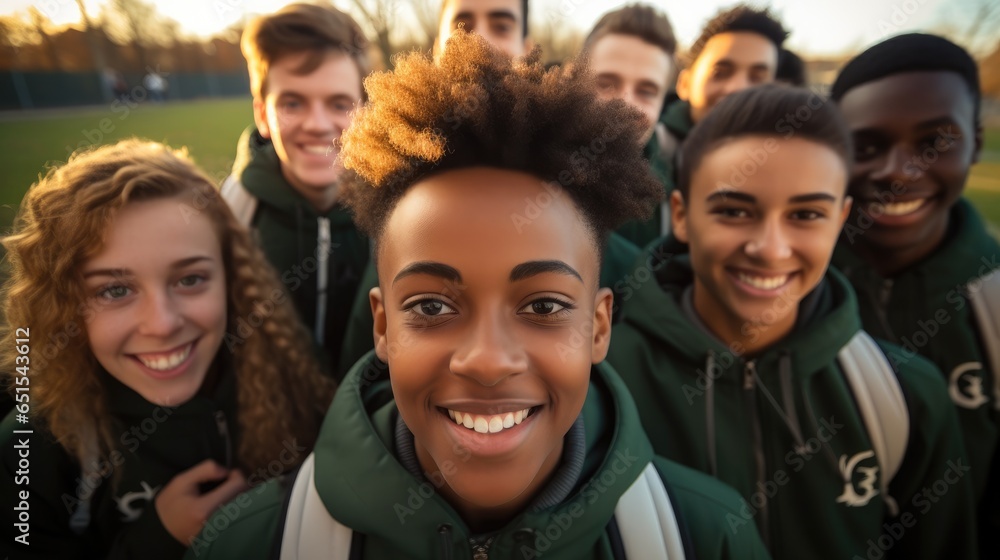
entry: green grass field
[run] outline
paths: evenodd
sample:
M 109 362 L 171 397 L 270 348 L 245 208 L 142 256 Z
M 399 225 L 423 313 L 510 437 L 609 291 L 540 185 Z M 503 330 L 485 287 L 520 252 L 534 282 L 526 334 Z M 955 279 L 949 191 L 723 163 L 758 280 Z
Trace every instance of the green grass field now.
M 136 136 L 164 142 L 175 147 L 187 146 L 194 159 L 218 182 L 228 173 L 235 155 L 236 142 L 243 129 L 253 121 L 250 98 L 170 103 L 159 105 L 145 104 L 132 108 L 121 105 L 98 108 L 54 110 L 30 114 L 0 115 L 0 167 L 3 171 L 3 182 L 0 188 L 0 232 L 7 232 L 25 191 L 50 164 L 65 161 L 71 149 L 96 143 L 110 143 L 127 137 Z M 1000 126 L 987 130 L 985 149 L 980 163 L 974 167 L 966 192 L 987 219 L 1000 229 Z

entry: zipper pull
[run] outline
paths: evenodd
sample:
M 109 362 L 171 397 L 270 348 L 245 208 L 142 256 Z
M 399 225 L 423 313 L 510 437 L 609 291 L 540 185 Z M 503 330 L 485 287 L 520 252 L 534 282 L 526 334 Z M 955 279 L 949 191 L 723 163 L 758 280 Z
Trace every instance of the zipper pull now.
M 222 437 L 225 443 L 225 468 L 231 468 L 232 464 L 232 448 L 229 434 L 227 421 L 225 415 L 221 410 L 217 410 L 214 414 L 217 428 L 219 436 Z
M 495 537 L 491 537 L 482 543 L 477 543 L 474 539 L 470 539 L 470 543 L 473 548 L 473 560 L 489 560 L 489 549 Z
M 746 363 L 744 368 L 743 389 L 750 390 L 754 388 L 756 373 L 755 360 L 751 360 Z

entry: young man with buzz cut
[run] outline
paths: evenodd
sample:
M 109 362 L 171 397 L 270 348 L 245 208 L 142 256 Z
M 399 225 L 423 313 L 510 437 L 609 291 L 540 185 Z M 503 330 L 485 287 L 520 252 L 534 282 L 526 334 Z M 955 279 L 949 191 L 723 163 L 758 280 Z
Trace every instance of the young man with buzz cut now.
M 934 362 L 944 375 L 948 395 L 956 409 L 969 458 L 975 496 L 978 501 L 982 558 L 1000 558 L 1000 475 L 1000 386 L 1000 274 L 997 263 L 1000 247 L 971 203 L 962 196 L 971 167 L 978 161 L 984 142 L 977 63 L 963 48 L 939 36 L 912 33 L 895 37 L 874 45 L 848 63 L 835 81 L 831 95 L 841 109 L 854 136 L 855 156 L 850 178 L 850 190 L 857 203 L 840 239 L 833 262 L 850 280 L 857 293 L 865 329 L 902 347 L 888 358 L 901 365 L 923 356 Z
M 369 257 L 368 241 L 355 227 L 348 212 L 339 203 L 339 184 L 343 169 L 339 159 L 339 137 L 350 124 L 353 111 L 365 100 L 361 80 L 369 73 L 368 42 L 352 17 L 330 6 L 291 4 L 274 13 L 254 19 L 243 33 L 241 44 L 250 75 L 255 125 L 246 130 L 240 139 L 232 172 L 222 185 L 222 193 L 239 220 L 253 230 L 268 258 L 279 274 L 304 324 L 310 329 L 322 365 L 329 371 L 337 363 L 353 299 Z

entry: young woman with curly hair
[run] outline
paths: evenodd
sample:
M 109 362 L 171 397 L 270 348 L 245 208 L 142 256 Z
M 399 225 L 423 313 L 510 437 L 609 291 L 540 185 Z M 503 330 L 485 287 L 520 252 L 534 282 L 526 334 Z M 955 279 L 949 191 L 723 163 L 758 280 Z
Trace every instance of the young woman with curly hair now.
M 702 558 L 766 558 L 754 527 L 729 532 L 725 516 L 739 514 L 736 493 L 707 476 L 654 457 L 631 398 L 615 372 L 602 363 L 609 341 L 612 292 L 598 286 L 602 247 L 610 230 L 653 207 L 662 193 L 641 156 L 642 116 L 622 101 L 598 101 L 589 75 L 581 67 L 545 72 L 537 52 L 515 62 L 474 34 L 458 33 L 450 39 L 438 65 L 418 53 L 398 59 L 395 70 L 366 80 L 370 100 L 344 135 L 345 166 L 359 175 L 343 194 L 360 227 L 373 237 L 380 286 L 371 292 L 376 350 L 354 366 L 337 394 L 314 451 L 290 486 L 271 483 L 257 495 L 241 497 L 248 506 L 237 520 L 216 513 L 188 552 L 187 558 L 264 558 L 280 548 L 281 558 L 405 559 L 615 559 L 633 559 L 674 557 L 682 547 Z M 636 495 L 647 505 L 670 493 L 662 514 L 625 504 Z M 669 520 L 680 519 L 691 538 L 681 536 Z
M 209 515 L 241 490 L 296 467 L 308 455 L 334 388 L 318 372 L 305 334 L 275 273 L 204 174 L 182 153 L 152 142 L 129 140 L 77 154 L 29 189 L 12 234 L 4 239 L 11 267 L 4 294 L 5 328 L 2 338 L 2 368 L 19 404 L 0 426 L 0 488 L 23 508 L 6 508 L 1 551 L 22 558 L 179 558 Z

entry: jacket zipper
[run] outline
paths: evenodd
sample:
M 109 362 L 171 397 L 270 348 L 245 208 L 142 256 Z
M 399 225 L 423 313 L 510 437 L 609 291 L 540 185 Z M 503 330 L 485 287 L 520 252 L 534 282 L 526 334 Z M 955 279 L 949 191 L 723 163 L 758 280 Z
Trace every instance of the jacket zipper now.
M 227 421 L 225 415 L 222 411 L 216 411 L 214 415 L 219 436 L 223 438 L 225 446 L 225 468 L 232 468 L 232 448 Z
M 494 540 L 494 537 L 490 537 L 486 541 L 479 543 L 474 539 L 470 539 L 470 543 L 472 546 L 473 560 L 489 560 L 489 548 Z
M 757 374 L 755 360 L 750 360 L 744 363 L 743 388 L 751 418 L 751 423 L 758 484 L 757 488 L 763 488 L 767 485 L 765 479 L 766 467 L 766 461 L 763 448 L 762 433 L 756 400 L 756 393 L 755 389 Z M 765 495 L 763 504 L 758 510 L 760 534 L 767 548 L 770 540 L 767 496 Z
M 327 290 L 329 281 L 328 276 L 329 269 L 328 265 L 331 248 L 331 231 L 329 217 L 318 217 L 317 255 L 318 259 L 317 270 L 317 298 L 314 334 L 317 342 L 323 345 L 325 338 L 325 329 L 327 305 Z

